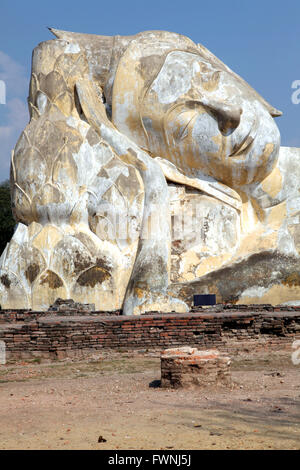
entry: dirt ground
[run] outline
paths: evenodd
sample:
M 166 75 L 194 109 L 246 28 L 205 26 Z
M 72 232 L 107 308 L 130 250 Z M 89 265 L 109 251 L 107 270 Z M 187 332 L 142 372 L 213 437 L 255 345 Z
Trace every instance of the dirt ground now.
M 300 449 L 300 366 L 293 365 L 289 353 L 285 352 L 240 355 L 232 358 L 232 375 L 233 383 L 230 388 L 218 387 L 207 389 L 160 389 L 160 362 L 159 353 L 147 353 L 102 353 L 87 360 L 44 362 L 38 359 L 8 363 L 0 366 L 0 449 L 181 449 Z

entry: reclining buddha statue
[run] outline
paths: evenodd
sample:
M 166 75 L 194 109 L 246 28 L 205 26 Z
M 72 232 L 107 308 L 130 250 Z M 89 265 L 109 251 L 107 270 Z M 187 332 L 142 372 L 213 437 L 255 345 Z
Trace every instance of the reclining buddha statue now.
M 12 210 L 18 225 L 0 260 L 0 303 L 2 308 L 46 310 L 58 297 L 84 303 L 94 303 L 96 310 L 111 311 L 121 309 L 124 315 L 139 314 L 150 311 L 183 312 L 190 310 L 195 293 L 215 293 L 218 303 L 252 304 L 257 303 L 300 303 L 300 149 L 280 147 L 280 134 L 274 119 L 281 114 L 243 80 L 203 46 L 181 35 L 162 31 L 150 31 L 131 36 L 102 36 L 51 30 L 56 38 L 39 44 L 33 52 L 29 99 L 30 120 L 12 152 L 11 165 Z

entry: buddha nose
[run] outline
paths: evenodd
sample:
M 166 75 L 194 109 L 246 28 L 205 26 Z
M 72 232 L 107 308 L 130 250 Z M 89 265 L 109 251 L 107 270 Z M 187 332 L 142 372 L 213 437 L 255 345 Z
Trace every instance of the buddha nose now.
M 220 132 L 224 135 L 229 135 L 239 126 L 242 112 L 243 112 L 242 108 L 233 104 L 226 102 L 209 100 L 205 98 L 200 103 L 205 106 L 217 121 Z

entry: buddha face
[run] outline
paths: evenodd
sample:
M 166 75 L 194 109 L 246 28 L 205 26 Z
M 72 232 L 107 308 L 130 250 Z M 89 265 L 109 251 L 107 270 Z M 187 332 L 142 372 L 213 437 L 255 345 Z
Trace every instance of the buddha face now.
M 129 101 L 123 100 L 122 114 L 127 120 L 120 119 L 121 130 L 134 139 L 154 155 L 169 159 L 188 176 L 199 177 L 204 174 L 212 177 L 234 188 L 243 185 L 262 181 L 273 169 L 278 157 L 280 142 L 280 134 L 271 114 L 275 115 L 276 111 L 267 103 L 245 82 L 224 65 L 204 59 L 199 54 L 181 51 L 173 51 L 168 53 L 158 73 L 141 97 L 132 99 L 129 92 L 126 96 Z M 128 105 L 126 112 L 130 113 L 134 106 L 139 106 L 139 114 L 135 110 L 129 119 L 124 110 L 124 103 Z M 136 115 L 141 121 L 141 126 L 134 120 Z
M 148 92 L 144 104 L 143 115 L 150 110 L 151 102 L 157 110 L 158 102 L 163 106 L 163 131 L 166 144 L 166 156 L 186 173 L 196 177 L 201 173 L 209 175 L 233 187 L 263 180 L 272 170 L 277 159 L 280 145 L 280 133 L 265 102 L 257 98 L 248 85 L 233 74 L 226 70 L 220 70 L 193 54 L 181 52 L 173 52 L 168 55 L 163 66 Z M 148 134 L 152 133 L 157 126 L 149 125 L 144 116 Z M 153 142 L 155 148 L 155 139 L 149 137 L 149 143 Z

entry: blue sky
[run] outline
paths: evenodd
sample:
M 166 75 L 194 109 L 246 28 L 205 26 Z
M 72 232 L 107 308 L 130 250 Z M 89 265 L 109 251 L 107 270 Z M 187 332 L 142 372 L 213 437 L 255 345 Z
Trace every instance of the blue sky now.
M 26 99 L 29 85 L 32 49 L 40 42 L 52 38 L 46 26 L 51 26 L 60 29 L 105 35 L 125 35 L 153 29 L 173 31 L 189 36 L 192 40 L 203 44 L 254 87 L 273 105 L 283 111 L 284 115 L 276 120 L 281 132 L 282 145 L 300 146 L 300 106 L 292 103 L 292 83 L 300 78 L 300 0 L 294 0 L 184 0 L 150 0 L 146 2 L 142 0 L 86 0 L 82 1 L 56 0 L 49 2 L 30 0 L 0 0 L 0 80 L 5 81 L 7 89 L 6 104 L 0 104 L 0 182 L 9 176 L 10 153 L 28 120 Z

